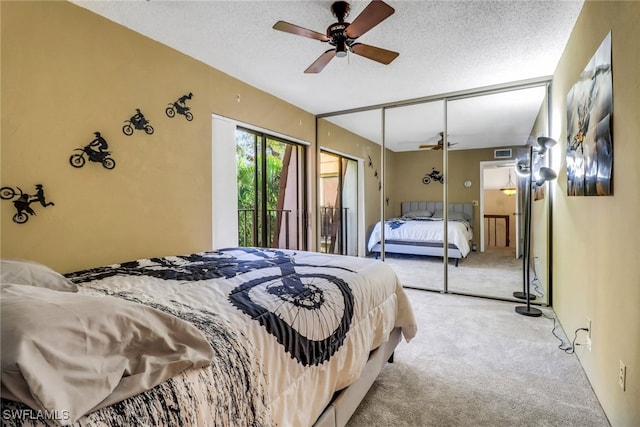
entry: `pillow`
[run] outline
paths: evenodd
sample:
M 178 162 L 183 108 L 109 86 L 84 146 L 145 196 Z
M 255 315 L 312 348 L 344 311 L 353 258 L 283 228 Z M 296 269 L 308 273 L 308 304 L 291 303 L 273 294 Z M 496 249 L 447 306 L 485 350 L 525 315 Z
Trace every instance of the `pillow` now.
M 60 291 L 73 292 L 77 292 L 77 286 L 68 279 L 46 266 L 33 261 L 14 259 L 2 259 L 0 262 L 0 283 L 8 283 L 28 285 L 33 286 L 47 288 Z
M 457 212 L 449 212 L 448 217 L 449 220 L 465 221 L 469 221 L 471 219 L 465 213 L 455 211 Z
M 109 296 L 94 296 L 75 293 L 64 293 L 44 288 L 13 284 L 0 284 L 2 318 L 1 397 L 21 402 L 34 409 L 53 412 L 64 415 L 63 423 L 72 423 L 85 414 L 148 390 L 187 368 L 207 366 L 213 358 L 213 350 L 202 333 L 191 324 L 170 314 L 136 303 Z
M 448 214 L 448 219 L 450 220 L 465 221 L 470 221 L 470 219 L 467 215 L 462 212 L 454 211 L 450 211 Z M 441 210 L 436 210 L 432 216 L 434 219 L 439 218 L 443 218 L 443 211 Z
M 434 212 L 428 211 L 415 211 L 411 212 L 405 213 L 403 217 L 413 219 L 428 218 L 432 217 L 433 213 Z
M 435 218 L 439 218 L 439 219 L 443 218 L 443 210 L 441 209 L 437 209 L 433 214 L 432 216 L 435 220 Z

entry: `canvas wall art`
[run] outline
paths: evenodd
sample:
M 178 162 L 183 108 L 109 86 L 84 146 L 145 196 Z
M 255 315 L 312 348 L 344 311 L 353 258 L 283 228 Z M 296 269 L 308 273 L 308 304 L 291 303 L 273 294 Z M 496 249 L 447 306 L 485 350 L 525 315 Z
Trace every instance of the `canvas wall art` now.
M 607 196 L 613 194 L 612 178 L 613 162 L 612 112 L 613 108 L 612 87 L 611 33 L 609 33 L 585 68 L 567 96 L 567 194 L 571 196 Z

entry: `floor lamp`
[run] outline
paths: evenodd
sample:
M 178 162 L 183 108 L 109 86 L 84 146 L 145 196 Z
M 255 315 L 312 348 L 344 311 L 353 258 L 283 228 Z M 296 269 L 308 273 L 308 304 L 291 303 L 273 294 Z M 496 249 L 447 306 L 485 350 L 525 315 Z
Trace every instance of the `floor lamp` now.
M 532 201 L 532 193 L 535 188 L 557 177 L 556 173 L 551 168 L 545 167 L 539 167 L 535 173 L 536 180 L 534 182 L 534 154 L 542 158 L 547 150 L 555 145 L 556 141 L 547 137 L 541 137 L 537 139 L 538 147 L 530 147 L 528 163 L 527 161 L 519 161 L 516 166 L 516 171 L 522 176 L 526 177 L 525 210 L 525 228 L 523 265 L 524 263 L 523 282 L 523 296 L 526 301 L 526 306 L 519 306 L 515 307 L 515 311 L 520 314 L 533 317 L 538 317 L 543 314 L 539 309 L 531 307 L 530 282 L 531 221 Z

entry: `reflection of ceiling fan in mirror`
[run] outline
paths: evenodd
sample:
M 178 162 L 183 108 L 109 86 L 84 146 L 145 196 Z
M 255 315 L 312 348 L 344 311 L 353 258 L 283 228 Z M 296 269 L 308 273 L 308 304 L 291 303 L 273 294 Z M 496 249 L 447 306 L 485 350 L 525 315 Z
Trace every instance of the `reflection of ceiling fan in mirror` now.
M 304 73 L 319 73 L 329 62 L 334 56 L 341 57 L 346 56 L 348 51 L 386 65 L 393 61 L 400 54 L 392 51 L 356 42 L 358 38 L 375 26 L 394 13 L 394 9 L 382 1 L 374 0 L 350 23 L 344 21 L 350 10 L 350 4 L 344 1 L 334 2 L 331 8 L 333 14 L 339 21 L 329 26 L 324 34 L 282 21 L 279 21 L 272 27 L 277 30 L 329 43 L 333 48 L 326 51 L 310 66 L 306 69 Z
M 442 149 L 444 145 L 443 138 L 443 132 L 439 132 L 440 137 L 436 144 L 424 145 L 420 145 L 419 148 L 421 149 L 438 150 Z M 448 142 L 447 146 L 450 147 L 457 144 L 458 143 L 454 143 Z

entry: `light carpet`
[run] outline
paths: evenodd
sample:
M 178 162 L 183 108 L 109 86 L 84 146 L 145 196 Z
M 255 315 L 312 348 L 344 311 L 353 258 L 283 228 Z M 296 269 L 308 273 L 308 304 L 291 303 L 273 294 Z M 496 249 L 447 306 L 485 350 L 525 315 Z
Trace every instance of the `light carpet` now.
M 449 261 L 448 272 L 448 290 L 453 292 L 504 299 L 513 299 L 513 291 L 523 291 L 523 268 L 522 259 L 515 258 L 515 251 L 511 248 L 494 248 L 482 253 L 472 252 L 455 267 L 453 260 Z M 444 267 L 442 258 L 421 256 L 391 254 L 387 254 L 385 260 L 396 272 L 403 286 L 408 287 L 433 290 L 442 290 L 444 286 Z M 534 279 L 530 292 L 540 298 L 543 294 L 543 290 L 536 286 Z
M 558 348 L 561 343 L 552 333 L 553 321 L 544 317 L 526 317 L 514 312 L 515 303 L 407 289 L 418 322 L 418 335 L 409 343 L 401 342 L 395 353 L 395 362 L 387 364 L 349 423 L 347 427 L 382 426 L 451 427 L 456 426 L 493 427 L 512 426 L 605 427 L 609 424 L 575 354 L 568 354 Z M 554 315 L 550 309 L 542 309 L 549 316 Z M 577 351 L 587 351 L 585 347 L 577 347 Z M 560 334 L 567 343 L 564 333 L 560 330 Z

